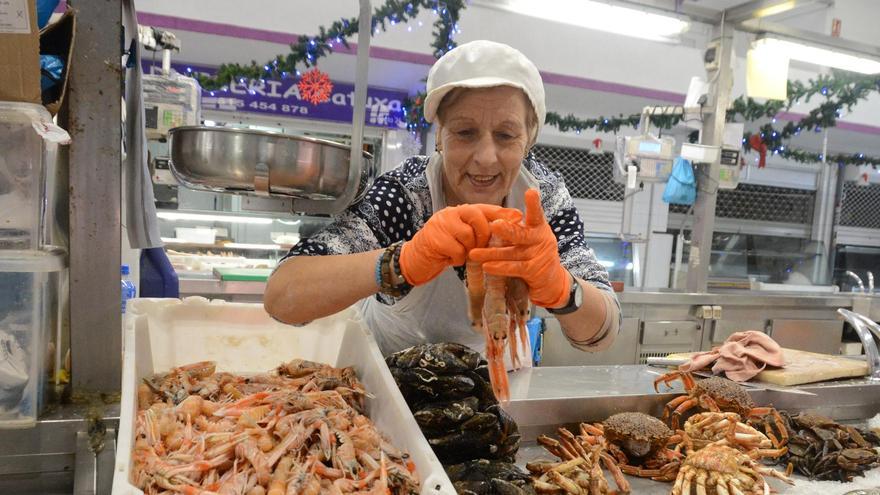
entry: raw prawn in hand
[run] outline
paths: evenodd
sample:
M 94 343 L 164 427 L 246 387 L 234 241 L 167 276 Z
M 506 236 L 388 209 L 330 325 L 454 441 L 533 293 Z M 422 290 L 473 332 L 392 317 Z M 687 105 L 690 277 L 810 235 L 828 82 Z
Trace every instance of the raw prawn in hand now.
M 521 367 L 520 352 L 528 359 L 527 333 L 525 323 L 529 315 L 529 297 L 528 288 L 522 279 L 484 274 L 481 264 L 469 259 L 466 266 L 469 307 L 469 316 L 475 330 L 484 332 L 486 339 L 486 351 L 493 391 L 497 399 L 503 402 L 509 400 L 509 388 L 504 361 L 505 347 L 509 348 L 512 363 L 515 368 Z M 490 236 L 488 246 L 493 247 L 503 246 L 503 240 L 496 236 Z M 496 220 L 492 223 L 506 221 Z

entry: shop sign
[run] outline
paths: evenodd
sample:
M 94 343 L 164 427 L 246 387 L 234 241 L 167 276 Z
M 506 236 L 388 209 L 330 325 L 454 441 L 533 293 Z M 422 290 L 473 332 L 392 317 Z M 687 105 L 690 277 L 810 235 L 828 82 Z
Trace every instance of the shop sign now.
M 237 81 L 231 85 L 227 91 L 212 91 L 202 90 L 202 111 L 215 111 L 243 112 L 348 123 L 352 123 L 353 109 L 354 84 L 334 81 L 331 100 L 317 104 L 313 104 L 301 98 L 295 77 L 279 80 L 267 79 L 263 80 Z M 368 88 L 365 123 L 372 126 L 399 128 L 405 127 L 404 117 L 402 109 L 404 99 L 407 97 L 407 92 L 374 88 Z M 172 68 L 183 75 L 192 75 L 197 73 L 212 74 L 216 71 L 212 68 L 189 64 L 172 63 Z M 161 61 L 143 60 L 145 74 L 161 74 Z

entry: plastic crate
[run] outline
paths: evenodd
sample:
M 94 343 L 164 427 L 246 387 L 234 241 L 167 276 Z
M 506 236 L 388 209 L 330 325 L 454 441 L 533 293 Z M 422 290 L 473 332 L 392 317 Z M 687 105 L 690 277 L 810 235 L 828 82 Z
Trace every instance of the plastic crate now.
M 134 299 L 130 301 L 123 325 L 124 335 L 122 393 L 116 463 L 113 484 L 113 494 L 142 494 L 141 490 L 130 483 L 131 456 L 137 407 L 137 386 L 143 378 L 179 365 L 205 360 L 217 361 L 217 370 L 239 373 L 263 372 L 291 359 L 300 358 L 328 363 L 338 367 L 352 366 L 371 396 L 367 401 L 367 415 L 395 446 L 409 452 L 418 472 L 423 494 L 456 494 L 452 484 L 421 432 L 393 379 L 375 342 L 358 318 L 355 310 L 349 309 L 298 328 L 277 322 L 268 315 L 260 304 L 230 303 L 191 297 L 184 299 Z

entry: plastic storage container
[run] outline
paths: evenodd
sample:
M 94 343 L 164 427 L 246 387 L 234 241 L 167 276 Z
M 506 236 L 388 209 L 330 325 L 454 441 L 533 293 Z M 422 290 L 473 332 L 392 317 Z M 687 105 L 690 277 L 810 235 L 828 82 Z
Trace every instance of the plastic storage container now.
M 61 249 L 50 250 L 0 250 L 0 344 L 0 428 L 24 428 L 34 426 L 38 415 L 52 398 L 60 394 L 67 381 L 69 371 L 66 367 L 70 340 L 63 332 L 64 291 L 66 283 L 66 253 Z
M 238 373 L 264 372 L 294 358 L 324 362 L 338 367 L 353 366 L 370 395 L 367 401 L 367 414 L 376 425 L 396 446 L 409 452 L 419 474 L 422 494 L 456 494 L 452 484 L 424 437 L 396 385 L 373 338 L 358 319 L 354 310 L 349 309 L 299 328 L 295 328 L 273 320 L 264 310 L 261 304 L 228 303 L 192 297 L 184 299 L 136 299 L 129 301 L 124 323 L 122 393 L 117 451 L 112 494 L 117 495 L 143 494 L 129 481 L 137 403 L 137 387 L 142 378 L 185 364 L 205 360 L 217 361 L 217 370 Z
M 34 122 L 51 121 L 51 116 L 43 106 L 33 104 L 10 102 L 0 102 L 0 249 L 37 249 L 48 242 L 50 225 L 46 218 L 52 215 L 54 200 L 51 193 L 46 187 L 47 169 L 54 172 L 58 145 L 43 139 L 35 130 Z

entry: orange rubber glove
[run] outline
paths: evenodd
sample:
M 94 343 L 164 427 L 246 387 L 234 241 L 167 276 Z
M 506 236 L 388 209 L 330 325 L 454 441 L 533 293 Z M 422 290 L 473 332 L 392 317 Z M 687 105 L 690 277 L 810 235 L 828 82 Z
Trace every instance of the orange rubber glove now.
M 541 205 L 539 191 L 530 188 L 525 194 L 526 211 L 524 224 L 511 222 L 496 222 L 490 225 L 492 234 L 502 238 L 506 245 L 505 247 L 473 249 L 470 253 L 470 259 L 482 263 L 483 271 L 489 274 L 508 277 L 517 277 L 523 279 L 529 287 L 529 296 L 532 302 L 539 306 L 547 308 L 561 307 L 567 303 L 572 281 L 568 271 L 562 266 L 558 252 L 557 239 L 545 218 Z
M 430 218 L 411 240 L 404 243 L 401 249 L 399 262 L 402 276 L 413 286 L 425 284 L 435 278 L 448 266 L 457 266 L 465 264 L 468 252 L 475 247 L 483 247 L 487 245 L 490 233 L 489 222 L 498 219 L 503 219 L 514 222 L 520 222 L 523 214 L 515 209 L 503 208 L 499 206 L 480 204 L 474 205 L 466 204 L 453 207 L 448 207 L 434 213 Z

